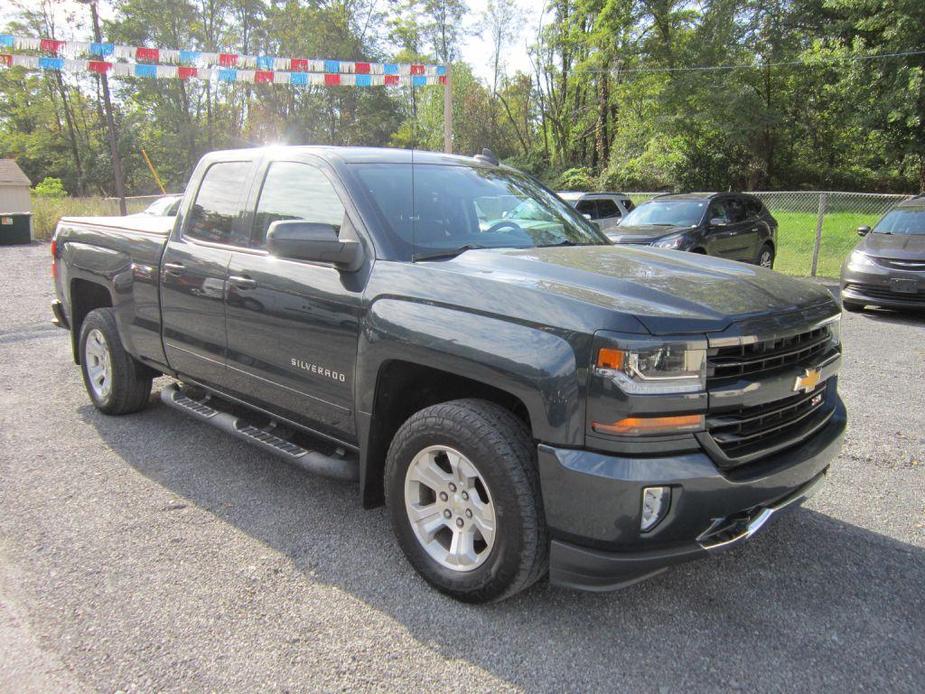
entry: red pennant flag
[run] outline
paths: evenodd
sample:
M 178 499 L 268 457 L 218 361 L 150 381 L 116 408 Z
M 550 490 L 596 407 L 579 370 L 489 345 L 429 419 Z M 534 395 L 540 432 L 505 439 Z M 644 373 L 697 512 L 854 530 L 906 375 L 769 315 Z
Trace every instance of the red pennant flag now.
M 179 79 L 183 80 L 187 80 L 193 77 L 197 76 L 197 67 L 180 66 L 177 70 L 177 75 Z
M 256 70 L 255 73 L 255 83 L 272 83 L 274 76 L 274 72 L 270 70 Z
M 384 75 L 384 85 L 388 86 L 399 85 L 400 81 L 398 75 Z
M 447 85 L 447 79 L 446 75 L 442 75 L 440 76 L 439 77 L 439 83 L 443 85 Z
M 335 86 L 340 85 L 340 74 L 332 73 L 326 73 L 324 77 L 326 86 Z
M 223 67 L 230 68 L 235 66 L 237 62 L 238 56 L 237 54 L 220 53 L 219 56 L 219 65 Z
M 159 49 L 155 48 L 141 47 L 136 47 L 136 60 L 143 62 L 151 62 L 156 63 L 159 59 Z
M 46 39 L 41 39 L 40 44 L 40 50 L 48 53 L 57 54 L 58 52 L 65 42 L 60 40 Z
M 422 64 L 412 64 L 410 67 L 410 75 L 425 75 L 425 66 Z
M 300 58 L 292 58 L 290 61 L 291 65 L 290 66 L 291 71 L 298 72 L 307 72 L 308 70 L 309 63 L 308 59 Z
M 0 64 L 8 66 L 12 66 L 12 54 L 0 54 Z
M 96 73 L 103 74 L 107 73 L 112 67 L 112 63 L 103 61 L 98 61 L 92 60 L 88 62 L 89 70 Z
M 370 64 L 367 62 L 355 62 L 355 74 L 370 74 Z

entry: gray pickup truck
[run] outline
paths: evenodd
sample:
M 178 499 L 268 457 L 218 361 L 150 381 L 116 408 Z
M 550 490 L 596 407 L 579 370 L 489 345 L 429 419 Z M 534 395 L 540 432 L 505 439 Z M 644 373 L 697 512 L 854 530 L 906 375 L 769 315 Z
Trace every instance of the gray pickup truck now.
M 60 221 L 52 245 L 56 323 L 70 329 L 74 356 L 95 407 L 112 416 L 136 412 L 149 403 L 153 377 L 177 379 L 160 390 L 163 403 L 317 473 L 357 481 L 363 506 L 387 505 L 399 544 L 413 567 L 435 587 L 463 601 L 480 602 L 508 597 L 548 574 L 553 584 L 592 590 L 614 589 L 660 572 L 673 563 L 714 554 L 750 537 L 781 509 L 798 504 L 818 487 L 839 448 L 847 418 L 836 388 L 840 360 L 840 308 L 825 288 L 744 264 L 649 247 L 616 247 L 582 215 L 534 180 L 489 159 L 396 150 L 320 147 L 284 147 L 211 153 L 199 162 L 175 218 L 71 218 Z

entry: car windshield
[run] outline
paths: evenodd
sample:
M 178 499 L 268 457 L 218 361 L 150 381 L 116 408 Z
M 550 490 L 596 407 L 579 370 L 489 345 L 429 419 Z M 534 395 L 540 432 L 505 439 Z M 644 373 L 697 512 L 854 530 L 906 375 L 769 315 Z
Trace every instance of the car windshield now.
M 925 235 L 925 208 L 899 208 L 891 211 L 876 225 L 873 232 L 878 233 L 904 235 Z
M 413 172 L 410 164 L 355 164 L 353 169 L 375 206 L 402 259 L 418 258 L 443 253 L 450 255 L 469 248 L 524 248 L 565 245 L 609 245 L 607 238 L 555 195 L 524 175 L 497 167 L 475 167 L 455 165 L 414 164 Z
M 666 226 L 695 226 L 701 222 L 706 205 L 706 201 L 689 200 L 653 200 L 637 207 L 623 219 L 621 226 L 661 225 Z

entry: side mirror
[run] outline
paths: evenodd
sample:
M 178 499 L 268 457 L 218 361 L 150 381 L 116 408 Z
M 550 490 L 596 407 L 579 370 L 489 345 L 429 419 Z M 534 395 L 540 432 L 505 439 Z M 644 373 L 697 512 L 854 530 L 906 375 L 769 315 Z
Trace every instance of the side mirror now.
M 857 233 L 860 236 L 865 236 L 871 231 L 871 227 L 866 225 L 858 226 Z
M 717 218 L 719 217 L 710 219 L 710 226 L 725 226 L 728 222 L 723 218 Z
M 271 223 L 267 233 L 267 249 L 275 256 L 287 259 L 329 263 L 343 270 L 352 271 L 358 269 L 363 259 L 362 246 L 358 241 L 338 238 L 338 229 L 333 225 L 295 220 L 281 220 Z

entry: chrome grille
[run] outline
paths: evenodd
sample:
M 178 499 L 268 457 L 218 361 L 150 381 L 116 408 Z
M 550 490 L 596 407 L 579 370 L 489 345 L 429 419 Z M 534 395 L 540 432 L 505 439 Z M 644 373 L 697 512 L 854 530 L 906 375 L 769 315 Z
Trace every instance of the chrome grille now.
M 903 259 L 876 257 L 870 256 L 879 265 L 893 269 L 901 270 L 920 271 L 925 271 L 925 259 L 920 260 L 916 259 Z
M 825 353 L 830 349 L 831 335 L 829 326 L 822 326 L 812 330 L 787 337 L 768 340 L 749 344 L 712 348 L 708 351 L 708 386 L 731 379 L 746 377 L 762 376 L 779 369 L 802 363 L 807 360 Z
M 801 393 L 781 400 L 752 407 L 744 407 L 728 412 L 708 416 L 706 422 L 707 431 L 721 451 L 729 459 L 727 467 L 733 466 L 773 449 L 778 450 L 801 440 L 817 427 L 826 421 L 833 411 L 832 407 L 826 407 L 827 383 L 822 383 L 809 393 Z

